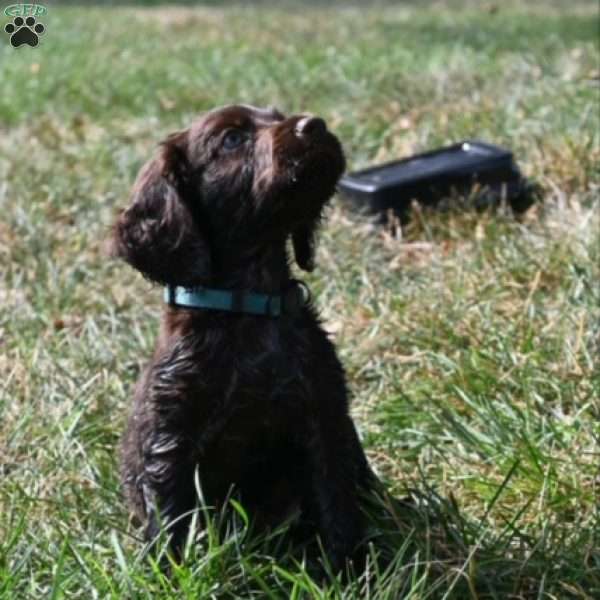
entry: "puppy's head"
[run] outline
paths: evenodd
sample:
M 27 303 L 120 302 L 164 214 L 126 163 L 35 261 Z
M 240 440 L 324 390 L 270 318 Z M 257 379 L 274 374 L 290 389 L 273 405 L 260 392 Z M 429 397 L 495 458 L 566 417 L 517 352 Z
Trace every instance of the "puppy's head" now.
M 143 167 L 135 183 L 130 207 L 122 212 L 115 227 L 115 247 L 118 254 L 149 278 L 164 283 L 191 285 L 210 282 L 212 267 L 227 253 L 249 257 L 291 236 L 297 262 L 302 269 L 313 269 L 314 234 L 322 209 L 334 192 L 336 184 L 345 167 L 342 149 L 336 137 L 328 131 L 324 120 L 308 115 L 298 115 L 287 118 L 275 109 L 264 110 L 242 105 L 224 107 L 205 114 L 188 129 L 168 137 L 161 145 L 158 155 Z

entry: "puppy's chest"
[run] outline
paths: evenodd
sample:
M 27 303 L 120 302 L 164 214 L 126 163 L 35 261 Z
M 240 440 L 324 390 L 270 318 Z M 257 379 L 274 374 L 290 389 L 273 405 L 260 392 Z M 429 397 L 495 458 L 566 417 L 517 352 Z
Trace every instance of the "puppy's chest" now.
M 281 426 L 302 416 L 306 411 L 311 392 L 310 379 L 306 363 L 303 359 L 302 353 L 298 352 L 298 346 L 288 343 L 277 343 L 270 346 L 265 352 L 252 356 L 238 362 L 236 372 L 238 383 L 234 388 L 232 401 L 235 409 L 232 415 L 232 427 L 238 422 L 246 424 L 253 423 L 260 429 Z
M 178 384 L 189 388 L 192 404 L 203 408 L 199 412 L 226 420 L 228 428 L 249 430 L 258 435 L 258 430 L 281 426 L 286 422 L 297 418 L 305 413 L 311 393 L 309 355 L 305 336 L 289 330 L 281 330 L 272 323 L 267 323 L 262 329 L 238 327 L 218 336 L 210 336 L 211 344 L 199 344 L 193 352 L 192 364 L 198 379 L 203 383 L 199 386 L 192 384 L 196 378 L 186 371 L 177 374 Z M 187 365 L 192 366 L 188 360 Z

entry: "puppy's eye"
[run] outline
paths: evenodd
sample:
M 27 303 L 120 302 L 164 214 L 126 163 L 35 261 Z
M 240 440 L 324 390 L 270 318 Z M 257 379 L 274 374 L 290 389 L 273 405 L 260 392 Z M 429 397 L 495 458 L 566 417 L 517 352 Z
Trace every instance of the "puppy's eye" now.
M 240 146 L 245 142 L 247 138 L 245 134 L 241 130 L 237 129 L 231 129 L 227 131 L 223 138 L 222 145 L 223 149 L 228 151 L 236 149 Z

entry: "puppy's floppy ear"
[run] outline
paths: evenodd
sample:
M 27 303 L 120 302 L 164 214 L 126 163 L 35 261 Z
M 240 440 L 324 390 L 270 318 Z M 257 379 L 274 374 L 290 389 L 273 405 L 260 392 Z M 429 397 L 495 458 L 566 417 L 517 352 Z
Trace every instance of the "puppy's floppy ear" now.
M 136 268 L 146 277 L 159 283 L 189 286 L 207 282 L 210 277 L 211 260 L 208 242 L 191 212 L 189 204 L 194 198 L 186 198 L 192 191 L 189 185 L 190 169 L 187 159 L 187 130 L 170 136 L 162 143 L 158 155 L 142 168 L 133 187 L 131 205 L 120 214 L 114 227 L 114 253 Z
M 312 223 L 304 223 L 297 226 L 292 233 L 292 243 L 296 262 L 301 269 L 311 272 L 315 267 L 316 228 L 318 223 L 314 222 Z

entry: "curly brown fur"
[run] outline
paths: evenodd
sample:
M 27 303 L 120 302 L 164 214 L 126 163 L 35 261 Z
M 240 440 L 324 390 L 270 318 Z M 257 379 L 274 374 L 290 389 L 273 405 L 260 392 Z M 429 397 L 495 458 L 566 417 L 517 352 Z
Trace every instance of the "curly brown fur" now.
M 349 413 L 344 371 L 312 305 L 304 307 L 298 315 L 275 318 L 247 314 L 166 306 L 154 355 L 136 386 L 133 410 L 123 442 L 122 473 L 127 496 L 136 515 L 146 523 L 146 536 L 151 539 L 165 523 L 176 552 L 187 536 L 191 513 L 198 503 L 193 479 L 197 469 L 205 502 L 222 507 L 232 487 L 255 522 L 270 528 L 299 510 L 302 521 L 320 535 L 333 567 L 340 568 L 346 558 L 356 556 L 364 530 L 358 499 L 359 490 L 369 486 L 371 474 Z M 131 205 L 120 214 L 114 229 L 115 253 L 152 281 L 164 284 L 191 285 L 277 294 L 290 283 L 291 273 L 286 243 L 289 238 L 299 267 L 313 269 L 315 233 L 323 208 L 332 195 L 345 164 L 341 146 L 319 118 L 285 117 L 276 110 L 230 105 L 207 113 L 185 130 L 164 140 L 156 157 L 143 167 L 134 186 Z

